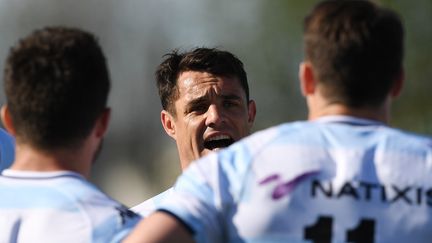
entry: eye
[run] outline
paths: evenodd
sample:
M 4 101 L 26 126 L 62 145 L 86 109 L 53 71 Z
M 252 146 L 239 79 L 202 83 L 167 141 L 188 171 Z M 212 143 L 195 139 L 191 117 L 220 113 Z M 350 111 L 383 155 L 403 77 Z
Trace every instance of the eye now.
M 187 109 L 187 113 L 196 113 L 201 114 L 206 112 L 208 108 L 208 105 L 207 105 L 203 103 L 196 103 L 198 104 L 194 104 Z
M 229 108 L 234 107 L 238 105 L 237 102 L 236 102 L 232 100 L 225 100 L 223 103 L 223 107 L 225 108 Z
M 193 111 L 199 112 L 204 111 L 208 110 L 207 109 L 207 105 L 202 104 L 198 104 L 200 105 L 195 105 L 197 106 L 193 107 Z

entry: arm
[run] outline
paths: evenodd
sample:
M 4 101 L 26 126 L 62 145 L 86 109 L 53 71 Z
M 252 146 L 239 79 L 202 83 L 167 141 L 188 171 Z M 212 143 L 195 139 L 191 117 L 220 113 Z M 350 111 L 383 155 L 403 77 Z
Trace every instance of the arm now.
M 177 219 L 173 216 L 167 213 L 163 212 L 156 212 L 151 215 L 147 218 L 141 221 L 127 238 L 122 243 L 134 243 L 143 242 L 147 243 L 154 242 L 194 242 L 192 235 L 183 224 Z

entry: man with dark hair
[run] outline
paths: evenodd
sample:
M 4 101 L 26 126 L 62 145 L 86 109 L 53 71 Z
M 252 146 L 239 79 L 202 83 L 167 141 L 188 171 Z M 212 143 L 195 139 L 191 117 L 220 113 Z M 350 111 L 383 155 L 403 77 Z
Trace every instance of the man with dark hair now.
M 211 152 L 228 146 L 234 142 L 249 134 L 255 117 L 256 108 L 254 101 L 249 99 L 249 90 L 246 72 L 241 61 L 231 53 L 217 49 L 203 48 L 197 48 L 192 51 L 180 54 L 176 51 L 166 55 L 167 57 L 159 66 L 156 72 L 157 85 L 163 109 L 161 113 L 161 122 L 167 134 L 176 140 L 182 169 L 186 168 L 191 162 Z
M 306 55 L 299 72 L 301 87 L 309 109 L 309 120 L 283 124 L 255 134 L 218 153 L 212 154 L 192 164 L 177 181 L 173 194 L 157 211 L 142 222 L 126 242 L 139 242 L 144 239 L 148 242 L 203 242 L 366 242 L 370 243 L 393 242 L 429 242 L 432 237 L 432 139 L 392 128 L 387 125 L 391 103 L 401 90 L 403 78 L 402 58 L 403 54 L 403 27 L 399 17 L 392 11 L 365 0 L 330 0 L 317 4 L 305 21 L 304 38 Z
M 161 121 L 166 133 L 176 141 L 182 170 L 188 167 L 191 162 L 209 153 L 226 147 L 250 134 L 256 111 L 255 101 L 249 99 L 249 90 L 246 72 L 241 61 L 231 53 L 213 48 L 196 48 L 189 52 L 181 53 L 174 51 L 166 55 L 166 59 L 159 65 L 156 74 L 157 85 L 163 109 L 161 113 Z M 165 197 L 170 194 L 172 189 L 168 190 L 132 208 L 135 211 L 144 216 L 152 212 L 157 204 Z
M 23 39 L 12 48 L 7 59 L 4 78 L 7 103 L 1 110 L 1 117 L 5 127 L 16 139 L 16 158 L 10 169 L 4 170 L 0 177 L 0 222 L 1 227 L 0 242 L 117 242 L 127 235 L 140 218 L 117 202 L 109 198 L 86 179 L 99 151 L 108 126 L 110 111 L 107 107 L 107 99 L 110 87 L 109 73 L 103 52 L 94 36 L 79 29 L 60 27 L 48 27 L 36 31 Z

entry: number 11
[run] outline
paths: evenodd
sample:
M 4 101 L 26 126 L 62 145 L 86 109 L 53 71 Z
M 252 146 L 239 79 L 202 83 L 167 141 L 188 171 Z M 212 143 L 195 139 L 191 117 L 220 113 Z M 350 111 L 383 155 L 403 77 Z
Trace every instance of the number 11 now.
M 332 232 L 333 218 L 326 216 L 320 216 L 314 225 L 309 226 L 304 229 L 304 239 L 311 240 L 315 243 L 330 243 L 332 239 Z M 346 241 L 356 243 L 374 243 L 374 235 L 375 221 L 371 219 L 361 219 L 360 223 L 353 229 L 348 230 L 346 233 Z

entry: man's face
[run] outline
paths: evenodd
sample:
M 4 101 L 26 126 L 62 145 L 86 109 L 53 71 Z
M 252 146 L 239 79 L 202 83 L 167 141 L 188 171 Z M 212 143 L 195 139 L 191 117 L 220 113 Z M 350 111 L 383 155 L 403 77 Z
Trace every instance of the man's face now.
M 245 92 L 237 78 L 232 78 L 217 76 L 204 72 L 188 71 L 181 73 L 177 81 L 179 96 L 174 105 L 176 115 L 171 114 L 164 110 L 161 115 L 161 119 L 164 127 L 167 133 L 176 140 L 182 167 L 183 170 L 193 161 L 209 153 L 228 146 L 234 142 L 248 135 L 249 135 L 255 116 L 256 109 L 254 101 L 247 101 Z

